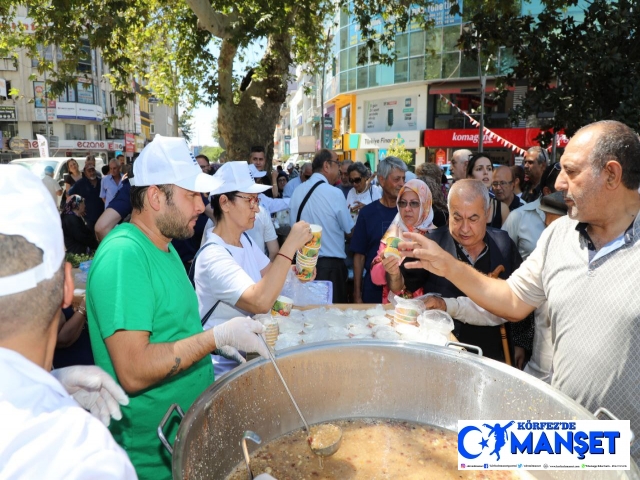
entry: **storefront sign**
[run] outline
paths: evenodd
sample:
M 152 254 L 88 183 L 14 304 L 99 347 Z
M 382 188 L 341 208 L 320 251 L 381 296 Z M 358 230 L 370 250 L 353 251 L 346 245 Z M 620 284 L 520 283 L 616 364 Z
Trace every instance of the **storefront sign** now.
M 332 149 L 335 150 L 342 150 L 343 143 L 342 142 L 342 137 L 340 137 L 332 139 L 332 144 L 333 142 Z
M 446 151 L 442 149 L 438 149 L 436 152 L 435 157 L 435 163 L 440 166 L 444 166 L 447 162 L 446 153 Z
M 323 119 L 323 127 L 324 125 L 323 133 L 323 137 L 322 148 L 331 149 L 333 145 L 333 118 L 326 115 Z
M 48 113 L 48 121 L 52 121 L 56 120 L 56 110 L 55 106 L 47 109 L 43 108 L 35 108 L 35 121 L 45 122 Z
M 416 129 L 417 119 L 417 95 L 392 98 L 387 98 L 379 100 L 373 100 L 365 103 L 365 132 L 387 132 L 392 130 L 401 131 Z
M 59 140 L 57 148 L 71 150 L 98 150 L 115 151 L 124 149 L 124 142 L 119 140 L 118 141 L 88 140 Z M 29 140 L 28 145 L 29 149 L 37 150 L 39 147 L 37 140 Z
M 27 141 L 28 140 L 17 137 L 12 137 L 9 141 L 9 149 L 16 153 L 20 153 L 24 151 Z
M 426 130 L 424 133 L 424 146 L 429 147 L 469 148 L 473 149 L 478 147 L 479 130 L 475 129 L 445 129 L 441 130 Z M 535 138 L 540 134 L 541 130 L 536 128 L 513 128 L 511 129 L 492 129 L 492 132 L 510 142 L 521 148 L 528 148 L 539 145 Z M 501 142 L 484 134 L 483 142 L 483 146 L 490 148 L 505 148 Z M 567 137 L 563 134 L 558 134 L 558 148 L 564 148 L 568 142 Z
M 290 144 L 290 148 L 291 154 L 315 153 L 316 140 L 314 136 L 299 136 L 291 139 Z
M 125 151 L 128 153 L 134 153 L 135 151 L 135 137 L 134 135 L 130 133 L 126 133 L 125 136 Z
M 16 107 L 12 106 L 0 106 L 0 121 L 13 121 L 17 120 L 17 118 Z
M 146 141 L 146 139 L 144 136 L 136 135 L 135 138 L 135 151 L 139 153 L 140 152 L 144 149 Z
M 76 103 L 64 102 L 57 102 L 56 109 L 56 114 L 58 118 L 63 119 L 77 119 L 77 114 Z
M 395 140 L 399 144 L 409 149 L 416 149 L 421 147 L 420 136 L 420 131 L 416 130 L 414 131 L 407 131 L 380 133 L 365 133 L 359 134 L 360 140 L 359 145 L 355 147 L 351 146 L 351 148 L 368 149 L 386 149 L 390 148 L 391 142 Z M 352 139 L 355 135 L 351 135 Z
M 6 79 L 2 78 L 0 78 L 0 97 L 7 97 Z

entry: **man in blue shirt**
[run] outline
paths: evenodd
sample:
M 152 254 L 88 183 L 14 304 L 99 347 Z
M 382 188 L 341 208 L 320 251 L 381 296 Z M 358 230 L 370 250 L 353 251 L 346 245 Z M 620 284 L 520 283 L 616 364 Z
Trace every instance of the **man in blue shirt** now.
M 346 283 L 348 274 L 345 262 L 346 257 L 345 248 L 345 234 L 350 235 L 354 224 L 347 206 L 345 197 L 339 189 L 333 187 L 340 175 L 339 164 L 336 153 L 330 150 L 324 149 L 316 154 L 312 162 L 313 175 L 295 190 L 291 199 L 290 207 L 292 224 L 299 220 L 303 220 L 311 224 L 317 224 L 323 228 L 316 276 L 316 280 L 330 280 L 333 285 L 333 303 L 346 303 L 347 299 Z
M 374 284 L 371 280 L 370 271 L 371 263 L 377 254 L 381 239 L 398 212 L 396 204 L 398 194 L 405 182 L 407 167 L 405 163 L 396 157 L 389 156 L 379 162 L 377 180 L 383 191 L 382 198 L 366 206 L 360 210 L 351 241 L 350 249 L 354 254 L 354 303 L 382 303 L 382 287 Z
M 310 162 L 307 162 L 301 167 L 299 176 L 296 177 L 290 180 L 285 187 L 283 193 L 283 198 L 291 198 L 295 189 L 300 185 L 306 181 L 312 174 L 312 167 Z

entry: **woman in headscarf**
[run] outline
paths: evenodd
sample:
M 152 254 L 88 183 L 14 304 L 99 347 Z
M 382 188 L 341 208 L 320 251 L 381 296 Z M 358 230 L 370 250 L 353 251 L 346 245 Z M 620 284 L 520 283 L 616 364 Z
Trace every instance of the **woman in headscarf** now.
M 373 261 L 371 267 L 371 278 L 374 284 L 383 286 L 383 293 L 382 300 L 384 304 L 389 303 L 388 296 L 389 291 L 386 278 L 386 273 L 397 273 L 399 262 L 395 257 L 384 257 L 384 251 L 387 246 L 387 241 L 393 238 L 402 238 L 403 232 L 418 232 L 424 235 L 437 227 L 433 224 L 434 212 L 432 206 L 432 194 L 427 185 L 422 180 L 415 179 L 407 181 L 399 193 L 397 199 L 398 213 L 381 240 L 380 246 L 377 257 Z M 392 293 L 408 298 L 416 297 L 422 295 L 422 288 L 414 292 L 405 291 Z
M 63 211 L 61 215 L 61 220 L 66 250 L 68 253 L 79 254 L 85 254 L 92 250 L 97 249 L 98 244 L 95 236 L 87 226 L 84 219 L 85 211 L 85 203 L 83 198 L 79 195 L 70 195 L 64 205 Z

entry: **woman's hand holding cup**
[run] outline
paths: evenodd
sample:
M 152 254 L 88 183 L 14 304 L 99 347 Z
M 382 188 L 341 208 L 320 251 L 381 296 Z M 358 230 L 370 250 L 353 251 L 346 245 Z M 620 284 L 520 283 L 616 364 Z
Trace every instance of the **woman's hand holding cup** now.
M 291 242 L 291 243 L 294 248 L 294 252 L 300 249 L 307 243 L 312 240 L 313 236 L 311 230 L 310 224 L 304 221 L 299 221 L 293 225 L 285 243 Z

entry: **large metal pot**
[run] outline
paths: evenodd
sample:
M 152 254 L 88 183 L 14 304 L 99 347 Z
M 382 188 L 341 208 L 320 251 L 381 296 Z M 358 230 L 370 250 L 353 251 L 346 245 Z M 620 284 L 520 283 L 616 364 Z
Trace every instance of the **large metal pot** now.
M 415 343 L 354 340 L 317 343 L 285 350 L 278 355 L 278 365 L 308 422 L 313 423 L 337 419 L 375 417 L 415 421 L 456 430 L 458 419 L 594 419 L 593 415 L 570 398 L 531 376 L 500 363 L 456 350 Z M 173 479 L 222 479 L 243 459 L 239 440 L 245 430 L 253 430 L 267 442 L 300 427 L 301 422 L 271 364 L 260 358 L 236 369 L 206 390 L 191 407 L 181 423 L 173 449 Z M 626 478 L 640 478 L 637 467 L 633 463 L 631 472 L 566 471 L 540 472 L 539 478 Z

